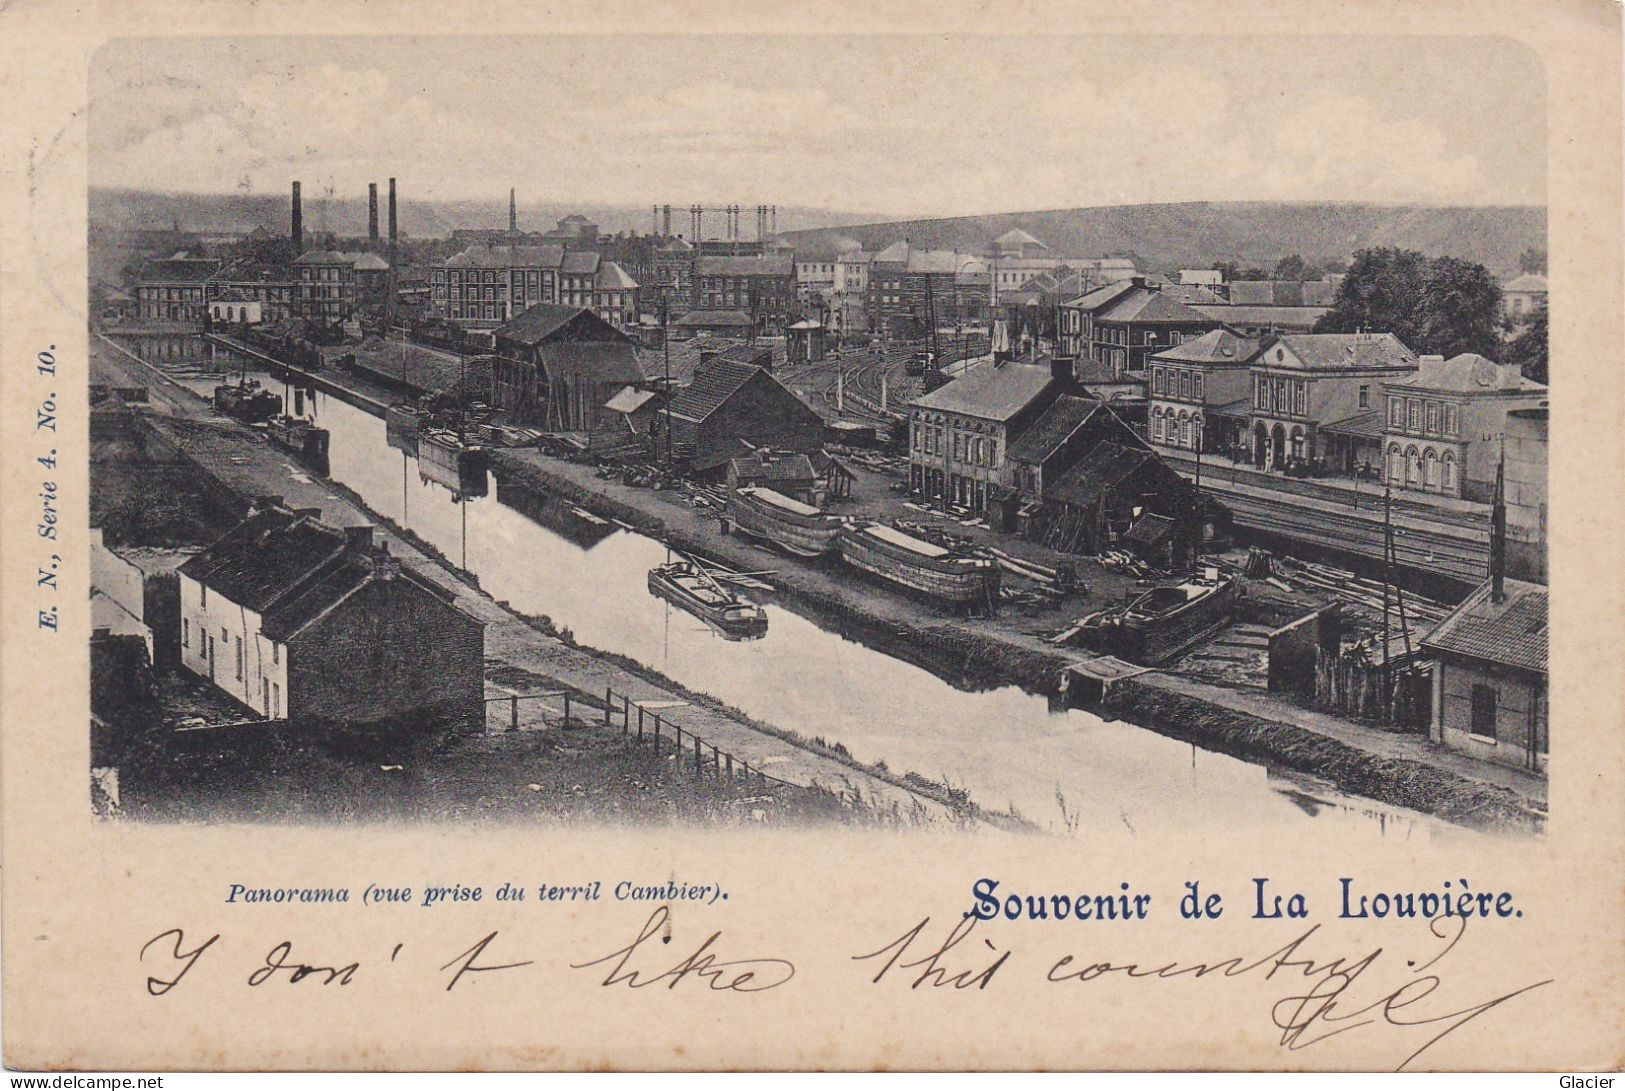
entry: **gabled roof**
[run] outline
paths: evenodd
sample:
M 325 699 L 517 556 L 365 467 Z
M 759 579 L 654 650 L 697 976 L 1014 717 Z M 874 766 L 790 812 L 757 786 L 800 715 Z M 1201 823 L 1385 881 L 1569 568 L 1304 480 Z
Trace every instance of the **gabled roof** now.
M 910 252 L 910 245 L 904 241 L 899 241 L 882 250 L 874 256 L 873 261 L 877 263 L 883 262 L 892 263 L 906 263 Z
M 756 255 L 700 255 L 696 260 L 695 275 L 732 276 L 789 276 L 794 274 L 794 255 L 788 251 Z
M 446 259 L 444 265 L 448 268 L 558 268 L 564 260 L 565 250 L 561 245 L 474 245 Z
M 221 283 L 291 284 L 297 279 L 293 269 L 286 265 L 276 265 L 256 261 L 250 257 L 244 257 L 230 263 L 219 269 L 210 276 L 210 282 Z
M 1524 377 L 1518 366 L 1498 364 L 1478 354 L 1463 353 L 1444 361 L 1434 356 L 1422 356 L 1415 374 L 1384 386 L 1403 387 L 1470 395 L 1475 394 L 1508 393 L 1543 394 L 1549 389 L 1545 385 Z
M 1045 487 L 1046 499 L 1067 503 L 1080 507 L 1091 507 L 1099 501 L 1103 492 L 1137 471 L 1145 464 L 1158 461 L 1157 456 L 1145 449 L 1126 447 L 1107 438 L 1092 446 L 1054 485 Z
M 1066 303 L 1067 307 L 1093 312 L 1108 305 L 1137 288 L 1131 279 L 1114 282 L 1092 290 Z
M 759 451 L 752 454 L 731 459 L 729 465 L 730 471 L 738 478 L 771 483 L 794 482 L 812 482 L 818 477 L 810 457 L 805 454 L 776 454 L 764 459 Z
M 958 271 L 958 254 L 952 250 L 914 250 L 910 249 L 905 267 L 905 272 L 919 274 L 952 274 Z
M 625 336 L 588 310 L 575 306 L 560 304 L 540 303 L 531 307 L 493 331 L 493 336 L 535 346 L 551 337 L 566 326 L 578 321 L 604 335 L 599 340 L 625 340 Z
M 1415 369 L 1418 358 L 1392 333 L 1333 334 L 1285 334 L 1266 344 L 1255 358 L 1256 363 L 1272 367 L 1303 370 Z
M 704 420 L 742 387 L 759 375 L 771 378 L 770 374 L 761 368 L 718 358 L 710 361 L 698 369 L 692 382 L 675 393 L 670 404 L 670 413 L 696 422 Z
M 616 262 L 610 261 L 604 263 L 599 267 L 595 284 L 596 288 L 606 290 L 636 290 L 640 285 Z
M 1000 365 L 990 360 L 968 369 L 942 387 L 915 400 L 912 404 L 923 409 L 958 413 L 995 421 L 1007 420 L 1026 408 L 1049 389 L 1054 380 L 1050 366 L 1009 362 Z
M 588 275 L 594 275 L 598 272 L 600 264 L 600 256 L 596 251 L 572 250 L 565 253 L 560 268 L 562 274 L 579 276 Z
M 1545 275 L 1537 273 L 1525 273 L 1503 285 L 1503 292 L 1531 292 L 1544 293 L 1548 291 L 1548 280 Z
M 1493 581 L 1485 582 L 1422 639 L 1421 644 L 1426 651 L 1458 654 L 1493 663 L 1541 673 L 1546 673 L 1548 662 L 1548 589 L 1542 585 L 1507 578 L 1504 582 L 1505 598 L 1500 602 L 1493 601 Z
M 1026 231 L 1018 228 L 1013 228 L 994 240 L 994 245 L 998 247 L 1029 246 L 1037 246 L 1047 250 L 1048 246 Z
M 248 517 L 220 539 L 179 566 L 178 571 L 243 608 L 262 613 L 307 578 L 340 556 L 347 546 L 344 532 L 317 522 L 314 512 L 272 507 Z
M 1046 459 L 1102 407 L 1102 403 L 1095 399 L 1063 394 L 1007 448 L 1006 456 L 1008 460 L 1035 463 Z
M 1162 291 L 1136 287 L 1120 299 L 1107 305 L 1095 314 L 1097 321 L 1151 323 L 1210 323 L 1214 320 Z
M 1259 341 L 1241 337 L 1225 329 L 1217 329 L 1162 350 L 1152 355 L 1151 362 L 1160 361 L 1221 367 L 1226 366 L 1244 366 L 1258 350 Z

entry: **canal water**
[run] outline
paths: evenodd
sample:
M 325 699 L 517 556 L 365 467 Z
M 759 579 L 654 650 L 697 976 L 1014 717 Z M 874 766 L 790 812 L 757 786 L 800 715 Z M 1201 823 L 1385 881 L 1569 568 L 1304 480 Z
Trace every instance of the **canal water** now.
M 952 784 L 985 808 L 1014 810 L 1045 829 L 1156 831 L 1250 830 L 1264 835 L 1286 827 L 1347 830 L 1358 836 L 1420 842 L 1471 835 L 1428 817 L 1350 797 L 1121 722 L 1111 722 L 1081 710 L 1054 710 L 1046 699 L 1011 687 L 981 692 L 962 692 L 929 671 L 848 639 L 766 599 L 769 627 L 763 639 L 731 642 L 647 590 L 647 570 L 668 558 L 663 544 L 617 526 L 571 515 L 567 505 L 550 504 L 546 525 L 520 512 L 536 506 L 504 495 L 502 483 L 490 476 L 485 496 L 464 498 L 420 472 L 416 457 L 389 444 L 384 421 L 329 394 L 306 390 L 288 402 L 331 432 L 330 476 L 353 490 L 376 512 L 410 529 L 477 577 L 485 591 L 528 614 L 549 617 L 586 646 L 624 654 L 769 723 L 846 747 L 856 758 Z M 793 562 L 764 553 L 764 567 Z

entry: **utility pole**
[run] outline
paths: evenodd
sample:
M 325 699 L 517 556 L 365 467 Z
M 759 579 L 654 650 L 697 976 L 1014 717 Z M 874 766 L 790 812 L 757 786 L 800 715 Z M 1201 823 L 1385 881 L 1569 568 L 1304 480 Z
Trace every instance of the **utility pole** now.
M 672 435 L 672 425 L 670 409 L 672 390 L 670 362 L 669 321 L 669 290 L 662 288 L 662 332 L 664 363 L 664 395 L 666 412 L 665 421 L 666 464 L 669 470 L 673 460 Z

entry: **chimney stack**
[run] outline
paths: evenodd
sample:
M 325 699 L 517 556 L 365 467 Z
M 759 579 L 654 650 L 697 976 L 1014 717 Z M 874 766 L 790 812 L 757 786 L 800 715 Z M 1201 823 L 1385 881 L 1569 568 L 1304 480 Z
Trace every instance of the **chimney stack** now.
M 1506 563 L 1506 511 L 1504 487 L 1504 473 L 1505 465 L 1503 436 L 1503 447 L 1497 469 L 1491 519 L 1490 563 L 1491 577 L 1491 601 L 1498 604 L 1506 600 L 1504 584 Z
M 668 203 L 662 206 L 662 233 L 664 237 L 671 237 L 671 207 Z
M 370 552 L 374 545 L 374 528 L 370 525 L 344 527 L 347 547 L 353 552 L 360 553 Z
M 376 253 L 379 247 L 380 235 L 379 227 L 378 188 L 376 182 L 369 182 L 368 187 L 368 216 L 369 246 L 372 252 Z
M 291 235 L 294 253 L 296 257 L 303 252 L 301 183 L 297 180 L 292 182 L 291 213 Z
M 516 189 L 511 187 L 510 192 L 509 225 L 509 231 L 511 235 L 517 235 L 517 223 Z
M 388 216 L 389 254 L 392 270 L 396 264 L 398 244 L 397 198 L 396 189 L 396 179 L 392 177 L 388 181 Z

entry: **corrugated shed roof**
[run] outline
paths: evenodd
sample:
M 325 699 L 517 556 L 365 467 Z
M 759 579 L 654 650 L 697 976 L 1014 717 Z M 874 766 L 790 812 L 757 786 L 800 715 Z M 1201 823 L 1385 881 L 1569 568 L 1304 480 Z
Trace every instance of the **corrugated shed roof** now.
M 915 400 L 912 404 L 925 409 L 959 413 L 997 421 L 1007 420 L 1045 393 L 1054 380 L 1049 366 L 1009 363 L 998 366 L 991 360 L 970 368 L 940 388 Z
M 1548 589 L 1542 585 L 1506 578 L 1504 600 L 1498 603 L 1492 600 L 1492 582 L 1483 584 L 1420 641 L 1425 650 L 1462 655 L 1489 662 L 1542 673 L 1548 670 Z
M 1102 406 L 1096 399 L 1062 395 L 1034 421 L 1007 450 L 1007 460 L 1039 463 L 1051 454 Z

